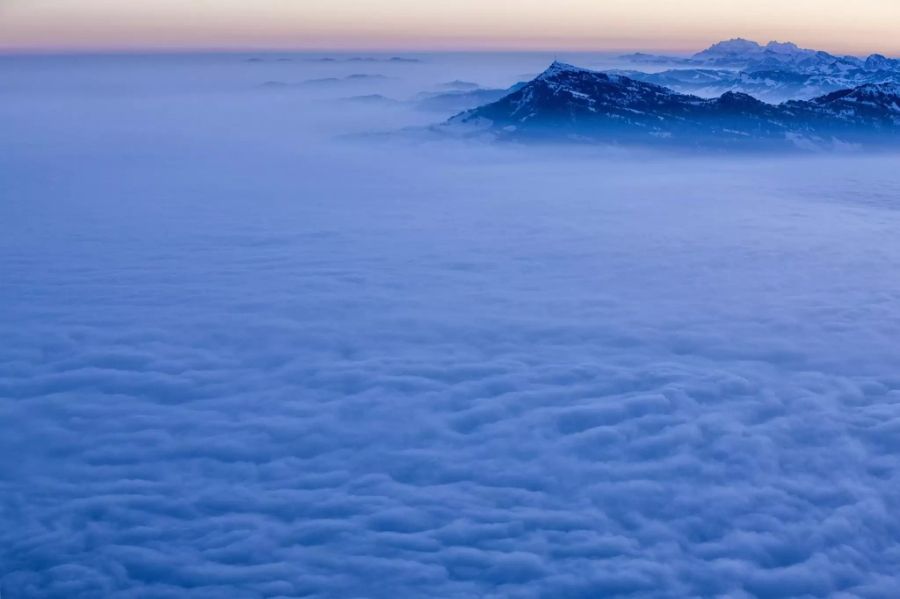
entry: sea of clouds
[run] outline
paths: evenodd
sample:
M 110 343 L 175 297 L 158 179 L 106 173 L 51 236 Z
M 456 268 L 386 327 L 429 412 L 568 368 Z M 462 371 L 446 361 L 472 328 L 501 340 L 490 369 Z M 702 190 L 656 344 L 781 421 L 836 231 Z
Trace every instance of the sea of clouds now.
M 5 598 L 268 598 L 893 597 L 900 582 L 900 177 L 897 156 L 666 156 L 598 148 L 492 147 L 475 143 L 360 138 L 359 134 L 425 125 L 449 116 L 420 111 L 409 99 L 457 79 L 502 87 L 543 69 L 551 56 L 424 55 L 418 63 L 313 60 L 308 56 L 0 57 L 0 594 Z M 371 93 L 397 103 L 347 101 Z

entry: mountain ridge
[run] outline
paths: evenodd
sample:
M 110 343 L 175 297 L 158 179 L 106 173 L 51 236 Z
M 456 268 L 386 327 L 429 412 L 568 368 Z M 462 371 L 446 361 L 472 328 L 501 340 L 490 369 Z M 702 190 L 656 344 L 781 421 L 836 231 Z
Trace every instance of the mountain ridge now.
M 607 141 L 617 143 L 677 143 L 702 146 L 744 146 L 826 145 L 830 143 L 897 143 L 900 130 L 900 95 L 895 84 L 868 85 L 823 96 L 810 101 L 793 101 L 780 104 L 769 104 L 741 92 L 729 92 L 711 99 L 680 93 L 665 87 L 620 75 L 593 71 L 556 61 L 532 81 L 496 101 L 456 115 L 445 124 L 452 129 L 470 129 L 474 132 L 489 132 L 499 139 L 574 139 Z
M 741 91 L 774 103 L 789 100 L 808 100 L 831 92 L 871 83 L 900 82 L 900 59 L 886 57 L 882 54 L 872 54 L 864 58 L 846 55 L 841 56 L 818 50 L 803 48 L 792 42 L 771 41 L 764 45 L 744 38 L 736 38 L 716 43 L 690 57 L 655 56 L 641 53 L 619 57 L 635 67 L 614 71 L 639 80 L 670 87 L 678 91 L 708 97 L 715 97 L 727 91 Z M 667 67 L 663 71 L 645 72 L 644 65 Z
M 880 54 L 872 54 L 863 58 L 850 55 L 835 55 L 825 51 L 803 48 L 792 42 L 771 41 L 764 45 L 752 40 L 739 37 L 717 42 L 687 58 L 639 53 L 624 55 L 620 58 L 644 63 L 675 64 L 685 64 L 693 66 L 729 66 L 749 71 L 769 69 L 780 66 L 787 66 L 805 72 L 838 72 L 844 70 L 860 68 L 870 70 L 900 70 L 900 59 L 890 58 Z

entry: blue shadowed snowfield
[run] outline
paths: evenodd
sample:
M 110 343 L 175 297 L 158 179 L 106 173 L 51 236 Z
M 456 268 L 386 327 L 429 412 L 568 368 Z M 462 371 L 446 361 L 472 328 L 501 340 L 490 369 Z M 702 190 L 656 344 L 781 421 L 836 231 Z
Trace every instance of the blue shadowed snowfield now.
M 442 122 L 454 113 L 423 109 L 414 99 L 472 82 L 487 88 L 507 87 L 544 70 L 552 55 L 422 55 L 419 62 L 322 60 L 300 55 L 134 56 L 0 57 L 0 592 L 4 598 L 316 598 L 894 597 L 900 581 L 900 160 L 892 154 L 672 155 L 594 147 L 543 147 L 362 135 Z M 569 61 L 594 67 L 603 58 L 576 56 Z

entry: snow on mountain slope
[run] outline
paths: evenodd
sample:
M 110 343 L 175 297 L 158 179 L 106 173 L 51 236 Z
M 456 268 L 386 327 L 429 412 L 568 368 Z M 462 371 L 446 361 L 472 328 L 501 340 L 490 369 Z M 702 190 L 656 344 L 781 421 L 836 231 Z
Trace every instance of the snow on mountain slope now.
M 811 103 L 828 110 L 839 118 L 856 120 L 865 119 L 886 125 L 900 125 L 900 85 L 892 83 L 866 85 L 850 90 L 841 90 L 813 100 Z
M 855 87 L 871 83 L 900 82 L 900 60 L 874 54 L 866 58 L 833 55 L 827 52 L 803 48 L 791 42 L 769 42 L 766 46 L 750 40 L 738 38 L 717 43 L 687 59 L 646 55 L 630 55 L 621 57 L 624 61 L 641 69 L 646 65 L 675 67 L 661 73 L 626 72 L 629 76 L 653 83 L 670 86 L 679 91 L 706 96 L 716 96 L 727 91 L 737 91 L 750 94 L 770 102 L 798 99 L 808 99 L 842 89 Z
M 738 145 L 776 145 L 801 138 L 816 143 L 830 143 L 834 138 L 851 143 L 895 144 L 898 131 L 897 107 L 900 103 L 894 84 L 868 85 L 822 97 L 810 102 L 797 101 L 775 106 L 738 92 L 728 92 L 715 99 L 704 99 L 620 75 L 591 71 L 555 61 L 546 71 L 520 89 L 495 102 L 457 115 L 447 123 L 454 128 L 464 127 L 490 131 L 499 137 L 598 140 L 619 143 L 674 143 L 703 146 Z
M 764 46 L 752 41 L 739 38 L 715 44 L 709 48 L 694 55 L 693 60 L 702 64 L 740 67 L 747 70 L 767 69 L 782 66 L 804 71 L 827 69 L 832 70 L 838 69 L 861 68 L 865 63 L 861 59 L 854 57 L 838 57 L 825 52 L 801 48 L 794 43 L 773 41 Z
M 731 69 L 709 68 L 674 69 L 653 73 L 631 70 L 611 71 L 617 74 L 671 88 L 682 93 L 688 93 L 706 97 L 716 97 L 728 91 L 742 92 L 771 103 L 778 103 L 789 100 L 807 100 L 836 91 L 868 84 L 878 84 L 888 82 L 900 82 L 900 71 L 870 71 L 859 69 L 838 75 L 804 73 L 784 69 L 749 71 L 735 71 Z

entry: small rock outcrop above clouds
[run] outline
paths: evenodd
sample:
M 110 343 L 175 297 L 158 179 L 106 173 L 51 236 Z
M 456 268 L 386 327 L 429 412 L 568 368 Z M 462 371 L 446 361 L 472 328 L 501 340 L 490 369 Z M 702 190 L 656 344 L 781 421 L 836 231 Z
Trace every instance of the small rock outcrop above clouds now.
M 386 80 L 389 77 L 379 74 L 369 74 L 361 73 L 359 74 L 353 74 L 342 77 L 328 77 L 306 80 L 299 84 L 308 87 L 323 86 L 327 86 L 351 83 L 360 83 Z
M 388 57 L 381 56 L 377 57 L 367 56 L 341 56 L 339 57 L 327 56 L 311 58 L 308 61 L 327 63 L 418 63 L 422 62 L 419 58 L 415 58 L 398 56 Z
M 867 85 L 830 94 L 808 101 L 793 101 L 778 105 L 769 104 L 741 92 L 729 92 L 712 99 L 679 93 L 668 88 L 621 75 L 591 71 L 555 61 L 548 69 L 536 78 L 494 102 L 459 114 L 445 124 L 443 130 L 461 134 L 488 134 L 496 139 L 567 140 L 715 147 L 767 148 L 772 147 L 821 147 L 838 144 L 897 145 L 900 140 L 900 92 L 896 84 Z
M 438 87 L 448 90 L 467 91 L 481 89 L 480 85 L 474 82 L 459 80 L 454 80 L 442 84 Z

